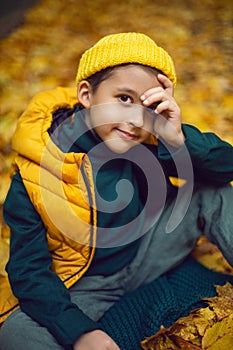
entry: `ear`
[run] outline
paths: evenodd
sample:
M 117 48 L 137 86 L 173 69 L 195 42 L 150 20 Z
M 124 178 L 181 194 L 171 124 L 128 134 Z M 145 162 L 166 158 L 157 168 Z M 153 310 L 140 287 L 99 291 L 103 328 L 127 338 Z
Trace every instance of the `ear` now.
M 90 108 L 91 106 L 92 92 L 92 88 L 89 82 L 85 80 L 82 80 L 79 84 L 78 86 L 77 93 L 79 103 L 81 103 L 82 104 L 84 108 Z

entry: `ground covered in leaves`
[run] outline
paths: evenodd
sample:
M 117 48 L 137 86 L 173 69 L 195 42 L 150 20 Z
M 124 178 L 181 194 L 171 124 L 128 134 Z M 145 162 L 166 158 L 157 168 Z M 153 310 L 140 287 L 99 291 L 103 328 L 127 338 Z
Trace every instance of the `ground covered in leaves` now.
M 0 65 L 0 210 L 10 183 L 9 174 L 10 166 L 13 156 L 10 143 L 18 117 L 23 111 L 32 97 L 38 92 L 58 86 L 74 86 L 76 72 L 78 61 L 83 51 L 105 35 L 125 31 L 131 31 L 142 32 L 150 36 L 170 53 L 174 60 L 178 79 L 175 96 L 181 106 L 184 122 L 191 123 L 205 131 L 213 131 L 228 141 L 233 143 L 233 118 L 232 114 L 233 100 L 233 80 L 232 41 L 233 29 L 232 25 L 233 15 L 233 6 L 231 0 L 170 0 L 159 1 L 147 0 L 112 1 L 106 0 L 65 0 L 42 0 L 26 14 L 22 24 L 0 41 L 0 50 L 1 54 Z M 218 271 L 232 272 L 232 268 L 226 263 L 221 254 L 214 246 L 202 239 L 199 243 L 194 255 L 207 266 Z M 0 248 L 0 263 L 3 264 Z

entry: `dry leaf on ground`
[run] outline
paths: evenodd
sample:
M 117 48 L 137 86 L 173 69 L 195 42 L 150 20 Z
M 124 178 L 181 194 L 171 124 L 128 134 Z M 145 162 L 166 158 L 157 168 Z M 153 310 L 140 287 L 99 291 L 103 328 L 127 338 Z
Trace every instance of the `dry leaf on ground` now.
M 202 340 L 202 350 L 229 350 L 233 348 L 233 312 L 232 314 L 220 321 L 213 325 L 213 327 L 209 328 L 206 332 Z

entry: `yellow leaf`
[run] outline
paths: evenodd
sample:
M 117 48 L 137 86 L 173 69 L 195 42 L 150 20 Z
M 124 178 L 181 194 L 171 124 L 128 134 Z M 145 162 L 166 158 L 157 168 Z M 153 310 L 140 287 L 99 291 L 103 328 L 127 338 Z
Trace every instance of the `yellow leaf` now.
M 229 350 L 233 348 L 233 314 L 232 314 L 227 317 L 213 325 L 213 327 L 209 328 L 206 332 L 202 340 L 202 349 L 205 350 Z
M 232 285 L 228 282 L 223 286 L 216 286 L 216 289 L 218 296 L 223 297 L 227 297 L 232 299 L 233 301 L 233 289 Z
M 217 246 L 207 240 L 205 236 L 201 236 L 197 243 L 195 248 L 192 253 L 193 256 L 202 264 L 208 268 L 215 271 L 225 273 L 232 273 L 233 275 L 233 268 L 227 261 L 224 257 L 220 250 L 217 247 Z
M 218 295 L 219 296 L 211 298 L 207 298 L 204 300 L 208 301 L 209 307 L 215 314 L 216 316 L 217 321 L 221 321 L 224 317 L 226 317 L 232 313 L 233 313 L 233 287 L 229 282 L 222 287 L 218 286 L 216 287 Z

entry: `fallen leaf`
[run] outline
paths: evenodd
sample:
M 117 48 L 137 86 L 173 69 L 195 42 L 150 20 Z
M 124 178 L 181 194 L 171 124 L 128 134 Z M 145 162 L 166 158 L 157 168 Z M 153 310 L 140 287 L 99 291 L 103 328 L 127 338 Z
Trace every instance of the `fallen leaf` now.
M 233 314 L 232 314 L 213 325 L 213 327 L 209 328 L 206 332 L 202 340 L 202 349 L 205 350 L 229 350 L 233 348 Z

